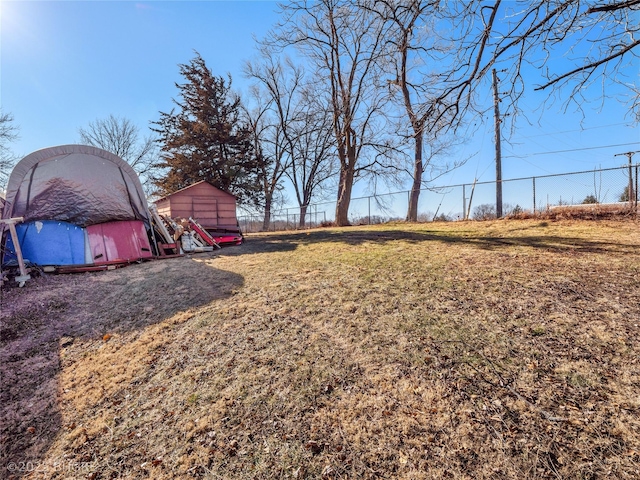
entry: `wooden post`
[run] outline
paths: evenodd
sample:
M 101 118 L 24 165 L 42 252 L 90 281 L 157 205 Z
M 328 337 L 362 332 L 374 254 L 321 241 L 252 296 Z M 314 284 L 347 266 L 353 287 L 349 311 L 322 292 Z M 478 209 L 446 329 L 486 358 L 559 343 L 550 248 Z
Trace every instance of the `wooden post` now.
M 477 180 L 477 178 L 474 178 L 474 181 L 472 185 L 472 188 L 469 200 L 469 202 L 467 210 L 467 215 L 466 219 L 469 219 L 471 211 L 473 197 Z
M 634 191 L 633 177 L 632 164 L 632 158 L 635 153 L 640 153 L 640 151 L 632 151 L 623 153 L 613 155 L 615 156 L 628 156 L 628 171 L 629 179 L 627 188 L 628 202 L 631 210 L 634 206 L 634 200 L 635 196 Z
M 14 218 L 0 220 L 0 223 L 8 224 L 10 232 L 14 246 L 16 255 L 18 261 L 20 276 L 16 277 L 15 281 L 19 283 L 21 288 L 24 284 L 24 283 L 31 278 L 25 266 L 20 244 L 15 226 L 15 224 L 23 222 L 24 218 L 22 217 L 16 217 Z
M 639 167 L 640 165 L 636 164 L 635 169 L 635 185 L 633 201 L 633 208 L 636 216 L 640 215 L 639 214 L 638 201 L 639 196 L 638 187 L 639 187 L 638 183 L 638 179 Z
M 634 200 L 635 196 L 634 191 L 633 177 L 632 164 L 632 154 L 629 154 L 628 162 L 629 182 L 628 190 L 629 204 L 632 209 L 634 205 Z
M 492 72 L 493 80 L 494 99 L 495 141 L 496 163 L 496 214 L 497 218 L 502 218 L 502 179 L 501 156 L 501 123 L 499 107 L 499 103 L 498 82 L 496 70 L 494 68 Z

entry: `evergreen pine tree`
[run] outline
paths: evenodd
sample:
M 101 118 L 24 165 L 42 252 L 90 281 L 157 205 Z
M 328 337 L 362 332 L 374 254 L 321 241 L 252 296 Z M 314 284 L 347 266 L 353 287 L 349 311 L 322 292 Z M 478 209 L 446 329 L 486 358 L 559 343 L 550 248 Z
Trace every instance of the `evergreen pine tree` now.
M 151 129 L 158 134 L 161 147 L 161 160 L 157 166 L 168 170 L 164 177 L 154 179 L 160 194 L 168 194 L 202 180 L 206 180 L 215 186 L 236 196 L 241 204 L 258 204 L 260 197 L 260 181 L 256 156 L 251 140 L 250 129 L 239 120 L 241 98 L 231 92 L 231 76 L 227 80 L 213 75 L 198 52 L 188 64 L 179 65 L 181 75 L 186 79 L 186 83 L 176 85 L 180 92 L 180 100 L 173 100 L 177 107 L 168 113 L 160 112 L 160 119 L 154 123 L 158 127 Z

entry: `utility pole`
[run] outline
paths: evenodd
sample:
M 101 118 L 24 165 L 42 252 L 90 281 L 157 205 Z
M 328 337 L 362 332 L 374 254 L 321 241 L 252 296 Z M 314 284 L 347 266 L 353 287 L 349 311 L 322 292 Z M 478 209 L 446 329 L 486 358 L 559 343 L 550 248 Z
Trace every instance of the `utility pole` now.
M 640 153 L 640 151 L 631 151 L 623 153 L 613 155 L 615 156 L 627 156 L 628 158 L 629 181 L 628 188 L 628 200 L 630 205 L 634 205 L 636 197 L 635 196 L 633 185 L 632 159 L 635 153 Z
M 496 167 L 496 214 L 497 218 L 502 218 L 502 179 L 501 156 L 501 129 L 500 127 L 501 123 L 499 105 L 498 82 L 496 69 L 492 69 L 493 82 L 494 104 L 495 134 Z

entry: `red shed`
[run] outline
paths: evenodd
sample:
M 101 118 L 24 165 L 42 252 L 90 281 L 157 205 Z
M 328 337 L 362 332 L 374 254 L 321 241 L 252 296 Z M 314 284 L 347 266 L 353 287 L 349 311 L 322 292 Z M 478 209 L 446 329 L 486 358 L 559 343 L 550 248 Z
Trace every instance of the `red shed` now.
M 236 215 L 236 200 L 235 196 L 216 187 L 206 181 L 200 181 L 159 199 L 154 202 L 159 214 L 174 218 L 192 218 L 209 231 L 213 233 L 240 232 Z

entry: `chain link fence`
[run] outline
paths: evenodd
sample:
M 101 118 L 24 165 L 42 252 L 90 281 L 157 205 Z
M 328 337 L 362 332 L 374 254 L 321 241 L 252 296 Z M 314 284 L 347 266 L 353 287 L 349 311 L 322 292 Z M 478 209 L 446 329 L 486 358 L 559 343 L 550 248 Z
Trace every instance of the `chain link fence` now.
M 598 205 L 625 208 L 638 206 L 638 181 L 640 164 L 622 167 L 512 179 L 502 181 L 502 212 L 504 216 L 522 213 L 541 213 L 557 207 Z M 418 221 L 453 221 L 467 219 L 487 219 L 496 217 L 496 181 L 432 187 L 422 190 L 419 198 Z M 375 224 L 405 219 L 408 207 L 410 191 L 401 191 L 371 196 L 353 198 L 350 203 L 349 218 L 352 224 Z M 335 218 L 335 201 L 309 205 L 302 223 L 299 207 L 290 207 L 272 212 L 268 231 L 279 231 L 331 225 Z M 246 214 L 238 217 L 241 230 L 246 233 L 264 231 L 264 214 Z

